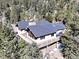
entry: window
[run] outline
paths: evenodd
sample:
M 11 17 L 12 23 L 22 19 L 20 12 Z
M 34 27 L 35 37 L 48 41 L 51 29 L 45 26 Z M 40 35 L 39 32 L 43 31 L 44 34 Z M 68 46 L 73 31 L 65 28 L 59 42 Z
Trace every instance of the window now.
M 45 39 L 45 36 L 43 36 L 39 38 L 44 39 Z
M 16 27 L 18 27 L 18 24 L 16 24 Z
M 52 33 L 51 36 L 54 36 L 54 33 Z

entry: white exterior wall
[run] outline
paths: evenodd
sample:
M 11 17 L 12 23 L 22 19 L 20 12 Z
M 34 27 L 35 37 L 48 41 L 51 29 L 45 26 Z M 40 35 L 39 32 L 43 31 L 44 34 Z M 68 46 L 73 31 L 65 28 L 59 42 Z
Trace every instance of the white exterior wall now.
M 46 35 L 44 39 L 39 38 L 36 40 L 35 41 L 40 49 L 41 46 L 42 47 L 46 46 L 55 42 L 59 41 L 60 39 L 50 35 L 47 36 Z
M 46 36 L 45 35 L 45 39 L 51 39 L 53 37 L 50 35 Z

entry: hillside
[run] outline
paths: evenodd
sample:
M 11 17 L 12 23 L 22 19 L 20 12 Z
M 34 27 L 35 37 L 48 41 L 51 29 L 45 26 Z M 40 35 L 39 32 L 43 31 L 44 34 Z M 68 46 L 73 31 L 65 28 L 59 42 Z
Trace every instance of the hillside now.
M 45 19 L 49 21 L 50 22 L 55 22 L 60 21 L 64 23 L 66 27 L 66 32 L 61 38 L 62 43 L 66 46 L 65 47 L 62 52 L 63 52 L 64 57 L 67 59 L 79 59 L 79 47 L 78 43 L 79 39 L 78 36 L 79 38 L 79 4 L 78 2 L 79 0 L 0 0 L 0 48 L 1 46 L 0 51 L 0 59 L 24 59 L 21 57 L 26 57 L 26 59 L 33 59 L 33 58 L 40 59 L 41 55 L 41 54 L 38 48 L 36 49 L 37 46 L 33 45 L 35 46 L 32 46 L 31 50 L 29 50 L 31 46 L 27 45 L 29 46 L 27 48 L 26 45 L 24 45 L 23 41 L 22 44 L 17 43 L 17 44 L 14 43 L 18 41 L 17 40 L 16 36 L 13 32 L 11 26 L 11 24 L 15 24 L 17 22 L 21 20 L 26 20 L 35 21 Z M 35 50 L 32 54 L 32 56 L 33 57 L 29 58 L 27 55 L 25 48 L 29 49 L 26 51 L 30 51 L 32 52 L 32 49 Z M 18 48 L 16 48 L 18 46 L 21 45 L 19 49 L 21 50 L 18 50 Z M 20 53 L 21 52 L 25 55 L 21 55 Z M 31 53 L 29 52 L 28 52 L 30 56 Z M 35 54 L 37 55 L 35 57 L 34 53 Z M 39 53 L 36 54 L 36 52 L 37 52 Z M 14 55 L 15 57 L 15 58 L 13 57 Z M 11 44 L 12 46 L 9 45 Z

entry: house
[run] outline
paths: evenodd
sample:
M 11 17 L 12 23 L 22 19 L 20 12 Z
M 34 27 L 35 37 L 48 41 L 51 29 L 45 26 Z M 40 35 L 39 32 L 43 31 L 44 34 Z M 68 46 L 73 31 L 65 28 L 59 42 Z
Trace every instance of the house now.
M 43 20 L 32 22 L 27 21 L 23 20 L 21 21 L 19 21 L 16 25 L 12 25 L 15 30 L 21 38 L 25 40 L 25 41 L 29 43 L 34 43 L 32 42 L 36 43 L 39 48 L 43 48 L 52 44 L 56 45 L 54 46 L 56 47 L 57 46 L 57 42 L 61 41 L 60 40 L 61 34 L 62 36 L 65 30 L 65 25 L 61 22 L 51 23 L 45 20 Z M 18 30 L 15 29 L 16 27 L 17 29 Z

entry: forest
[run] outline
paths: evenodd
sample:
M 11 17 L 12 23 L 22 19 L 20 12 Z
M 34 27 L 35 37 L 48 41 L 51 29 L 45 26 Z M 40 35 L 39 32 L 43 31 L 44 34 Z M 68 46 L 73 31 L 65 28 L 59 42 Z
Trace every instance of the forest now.
M 61 38 L 62 43 L 66 46 L 65 47 L 62 52 L 64 57 L 67 59 L 79 59 L 79 1 L 77 0 L 0 0 L 0 59 L 42 59 L 42 57 L 41 53 L 37 47 L 36 44 L 34 44 L 30 45 L 26 43 L 21 39 L 17 36 L 15 34 L 12 29 L 11 24 L 13 24 L 21 20 L 27 19 L 28 20 L 33 19 L 34 21 L 43 19 L 43 18 L 49 21 L 50 22 L 54 22 L 61 21 L 65 24 L 66 28 L 66 32 L 65 33 Z M 1 18 L 4 18 L 4 20 L 1 20 Z M 18 40 L 19 39 L 21 40 Z

